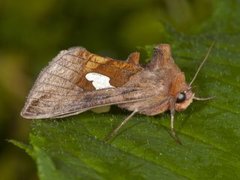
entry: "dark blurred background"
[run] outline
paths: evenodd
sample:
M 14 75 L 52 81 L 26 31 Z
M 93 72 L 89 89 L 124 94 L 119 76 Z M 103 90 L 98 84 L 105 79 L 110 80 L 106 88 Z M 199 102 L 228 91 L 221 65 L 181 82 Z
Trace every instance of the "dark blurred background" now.
M 1 0 L 0 3 L 0 179 L 37 179 L 35 162 L 23 151 L 6 141 L 9 139 L 15 139 L 27 143 L 30 126 L 31 121 L 22 119 L 19 114 L 29 91 L 40 70 L 61 50 L 74 46 L 83 46 L 92 52 L 120 59 L 125 59 L 130 52 L 136 50 L 136 47 L 163 42 L 166 38 L 168 28 L 172 29 L 177 32 L 191 34 L 196 34 L 198 25 L 206 21 L 211 14 L 213 5 L 211 0 L 107 0 L 103 1 L 91 0 L 42 0 L 36 1 L 24 0 L 20 1 L 14 0 Z

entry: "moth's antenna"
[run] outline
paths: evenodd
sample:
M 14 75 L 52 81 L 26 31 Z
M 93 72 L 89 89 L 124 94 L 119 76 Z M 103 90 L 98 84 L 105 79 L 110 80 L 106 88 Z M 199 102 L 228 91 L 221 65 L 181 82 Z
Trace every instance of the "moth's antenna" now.
M 215 43 L 216 42 L 213 42 L 208 50 L 208 51 L 204 59 L 198 68 L 192 80 L 189 84 L 190 87 L 195 80 L 202 67 L 206 61 L 210 53 L 212 48 Z
M 202 101 L 210 100 L 216 98 L 214 96 L 212 97 L 204 97 L 206 98 L 196 97 L 194 95 L 193 99 L 195 100 Z

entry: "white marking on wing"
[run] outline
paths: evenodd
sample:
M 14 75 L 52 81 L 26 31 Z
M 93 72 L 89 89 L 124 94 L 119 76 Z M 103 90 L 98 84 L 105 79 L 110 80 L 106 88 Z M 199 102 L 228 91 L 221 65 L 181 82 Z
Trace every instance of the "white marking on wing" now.
M 87 74 L 85 75 L 87 76 L 85 76 L 87 80 L 92 82 L 92 85 L 97 89 L 95 90 L 109 88 L 114 88 L 114 86 L 113 86 L 109 83 L 110 79 L 110 78 L 104 75 L 97 73 L 92 72 Z

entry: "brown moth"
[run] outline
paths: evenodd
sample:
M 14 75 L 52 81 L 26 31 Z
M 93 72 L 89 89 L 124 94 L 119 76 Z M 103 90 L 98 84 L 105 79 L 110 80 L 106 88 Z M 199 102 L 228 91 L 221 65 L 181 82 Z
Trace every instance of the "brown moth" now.
M 117 105 L 132 112 L 110 135 L 112 138 L 122 126 L 136 113 L 143 114 L 149 116 L 154 116 L 169 110 L 171 115 L 171 127 L 172 133 L 175 137 L 174 128 L 174 115 L 175 111 L 183 111 L 192 103 L 193 99 L 204 100 L 204 98 L 196 98 L 191 89 L 191 85 L 208 56 L 210 49 L 190 84 L 185 81 L 185 75 L 174 62 L 171 53 L 171 49 L 169 44 L 160 44 L 154 48 L 153 56 L 150 62 L 143 68 L 139 63 L 139 58 L 140 54 L 137 52 L 131 53 L 126 61 L 121 61 L 106 57 L 102 57 L 95 54 L 91 53 L 84 48 L 78 47 L 61 51 L 40 74 L 31 90 L 21 114 L 23 118 L 31 119 L 60 118 L 75 115 L 94 108 L 109 105 Z

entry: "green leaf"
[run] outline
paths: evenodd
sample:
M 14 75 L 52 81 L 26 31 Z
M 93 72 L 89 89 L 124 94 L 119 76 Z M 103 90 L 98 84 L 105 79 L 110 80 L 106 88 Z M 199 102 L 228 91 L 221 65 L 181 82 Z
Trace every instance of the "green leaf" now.
M 168 132 L 169 124 L 169 115 L 166 113 L 153 117 L 137 115 L 125 126 L 111 144 L 104 143 L 103 138 L 130 113 L 116 108 L 107 113 L 99 114 L 88 112 L 62 120 L 54 121 L 34 121 L 30 138 L 33 153 L 29 153 L 36 160 L 40 178 L 47 179 L 153 179 L 240 179 L 240 120 L 240 98 L 238 97 L 240 89 L 240 52 L 240 22 L 240 3 L 236 0 L 223 1 L 215 0 L 215 9 L 209 21 L 199 26 L 200 35 L 192 36 L 185 35 L 170 31 L 167 41 L 171 44 L 174 58 L 176 62 L 185 73 L 188 81 L 190 81 L 212 42 L 216 43 L 205 66 L 201 71 L 194 85 L 194 90 L 199 97 L 216 96 L 214 100 L 202 102 L 198 101 L 193 103 L 186 111 L 176 114 L 176 132 L 184 145 L 178 145 L 171 137 Z

